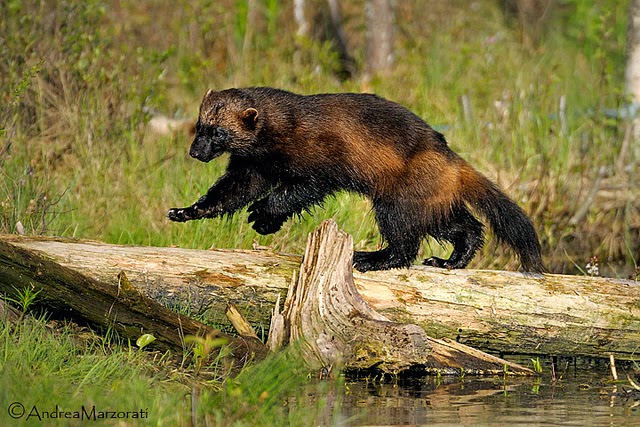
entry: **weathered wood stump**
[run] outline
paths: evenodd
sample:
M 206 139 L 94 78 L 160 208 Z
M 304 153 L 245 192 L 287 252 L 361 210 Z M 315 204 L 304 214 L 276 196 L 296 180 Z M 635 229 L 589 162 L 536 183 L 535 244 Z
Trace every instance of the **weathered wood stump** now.
M 367 370 L 373 368 L 390 373 L 397 373 L 412 368 L 418 368 L 443 372 L 502 373 L 507 365 L 510 372 L 520 374 L 534 374 L 530 370 L 458 344 L 430 339 L 423 329 L 413 324 L 397 323 L 374 311 L 362 298 L 355 287 L 352 270 L 353 243 L 351 236 L 339 230 L 335 221 L 327 220 L 309 236 L 299 275 L 289 289 L 282 314 L 275 313 L 270 332 L 269 346 L 273 350 L 294 342 L 309 366 L 316 368 L 339 366 L 348 370 Z

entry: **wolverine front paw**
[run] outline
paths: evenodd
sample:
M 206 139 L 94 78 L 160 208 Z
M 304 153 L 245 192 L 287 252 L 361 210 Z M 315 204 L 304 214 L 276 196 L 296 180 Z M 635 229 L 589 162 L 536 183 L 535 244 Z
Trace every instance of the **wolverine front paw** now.
M 216 207 L 203 207 L 197 204 L 191 206 L 182 208 L 171 208 L 166 214 L 167 218 L 176 222 L 184 222 L 192 220 L 197 220 L 207 218 L 214 218 L 223 214 L 222 213 L 221 209 Z
M 280 230 L 285 220 L 280 220 L 267 218 L 263 218 L 255 221 L 252 227 L 255 230 L 260 234 L 265 235 L 274 233 Z
M 249 223 L 254 222 L 252 227 L 259 233 L 263 235 L 275 233 L 275 232 L 279 231 L 283 224 L 289 218 L 289 214 L 283 214 L 277 215 L 270 211 L 268 207 L 268 201 L 266 198 L 254 202 L 248 209 L 249 214 L 248 219 Z
M 192 219 L 188 208 L 171 208 L 166 214 L 167 218 L 172 221 L 179 222 L 185 222 Z

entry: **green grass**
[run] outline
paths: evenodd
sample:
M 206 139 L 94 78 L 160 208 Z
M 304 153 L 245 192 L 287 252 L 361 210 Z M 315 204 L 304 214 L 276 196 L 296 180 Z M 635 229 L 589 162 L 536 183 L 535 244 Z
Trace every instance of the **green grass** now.
M 167 382 L 160 373 L 153 372 L 163 363 L 152 363 L 152 359 L 133 349 L 110 346 L 85 332 L 89 338 L 83 343 L 81 334 L 69 327 L 52 327 L 43 320 L 29 318 L 14 325 L 2 322 L 0 326 L 0 376 L 4 385 L 0 394 L 0 422 L 4 425 L 15 425 L 7 410 L 11 403 L 18 402 L 25 407 L 26 415 L 20 419 L 28 425 L 36 425 L 40 421 L 33 409 L 35 405 L 37 412 L 54 410 L 57 404 L 62 411 L 80 411 L 82 406 L 89 407 L 96 405 L 98 411 L 137 411 L 141 409 L 148 411 L 150 425 L 159 424 L 186 425 L 186 411 L 178 412 L 174 409 L 183 406 L 188 389 L 175 382 Z M 41 425 L 54 425 L 56 420 L 45 420 Z M 29 412 L 34 415 L 27 420 Z
M 111 411 L 137 413 L 139 418 L 128 417 L 122 420 L 104 420 L 108 426 L 123 420 L 126 425 L 157 425 L 190 426 L 193 407 L 197 425 L 282 425 L 283 419 L 291 426 L 307 426 L 319 419 L 332 420 L 335 408 L 327 408 L 323 397 L 338 385 L 333 381 L 317 382 L 310 379 L 301 362 L 286 352 L 271 357 L 260 363 L 245 369 L 239 376 L 222 384 L 209 378 L 210 374 L 196 376 L 194 365 L 188 362 L 181 367 L 172 362 L 170 357 L 138 350 L 135 346 L 117 344 L 74 326 L 27 317 L 18 323 L 0 323 L 0 379 L 4 385 L 0 391 L 0 425 L 84 425 L 90 421 L 52 419 L 45 413 L 70 412 L 82 416 L 83 409 L 88 414 Z M 14 419 L 8 410 L 11 406 L 16 416 L 24 414 Z M 202 371 L 213 372 L 210 367 Z

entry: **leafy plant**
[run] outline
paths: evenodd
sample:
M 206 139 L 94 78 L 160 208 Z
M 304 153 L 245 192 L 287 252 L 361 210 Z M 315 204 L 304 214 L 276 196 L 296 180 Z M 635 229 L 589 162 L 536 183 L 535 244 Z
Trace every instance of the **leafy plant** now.
M 530 359 L 532 363 L 534 372 L 541 374 L 543 369 L 542 368 L 542 363 L 539 357 L 534 358 Z
M 151 334 L 143 334 L 136 340 L 136 344 L 139 348 L 141 350 L 148 345 L 155 341 L 157 339 Z
M 8 301 L 13 303 L 17 305 L 23 313 L 26 313 L 36 299 L 38 295 L 43 289 L 36 290 L 33 284 L 30 288 L 28 287 L 21 289 L 14 287 L 16 297 L 5 296 L 4 298 Z

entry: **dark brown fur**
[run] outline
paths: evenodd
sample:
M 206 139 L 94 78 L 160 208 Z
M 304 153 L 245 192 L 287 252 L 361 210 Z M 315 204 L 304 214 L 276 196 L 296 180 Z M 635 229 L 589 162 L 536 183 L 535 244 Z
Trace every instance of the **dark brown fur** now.
M 480 174 L 449 148 L 444 137 L 411 112 L 398 104 L 370 94 L 328 94 L 304 96 L 271 88 L 246 88 L 207 93 L 203 100 L 190 153 L 196 159 L 207 162 L 224 152 L 231 154 L 227 171 L 200 200 L 188 207 L 171 209 L 167 216 L 176 222 L 231 214 L 249 204 L 249 220 L 258 232 L 266 234 L 278 231 L 283 222 L 339 190 L 353 191 L 367 196 L 372 200 L 380 231 L 388 246 L 377 252 L 355 252 L 353 266 L 362 271 L 410 266 L 416 256 L 421 240 L 427 235 L 452 243 L 454 250 L 448 261 L 433 257 L 423 261 L 428 265 L 449 268 L 464 268 L 483 243 L 483 225 L 469 212 L 468 206 L 486 217 L 497 237 L 516 250 L 526 271 L 543 271 L 540 247 L 533 225 L 524 212 L 491 182 Z

